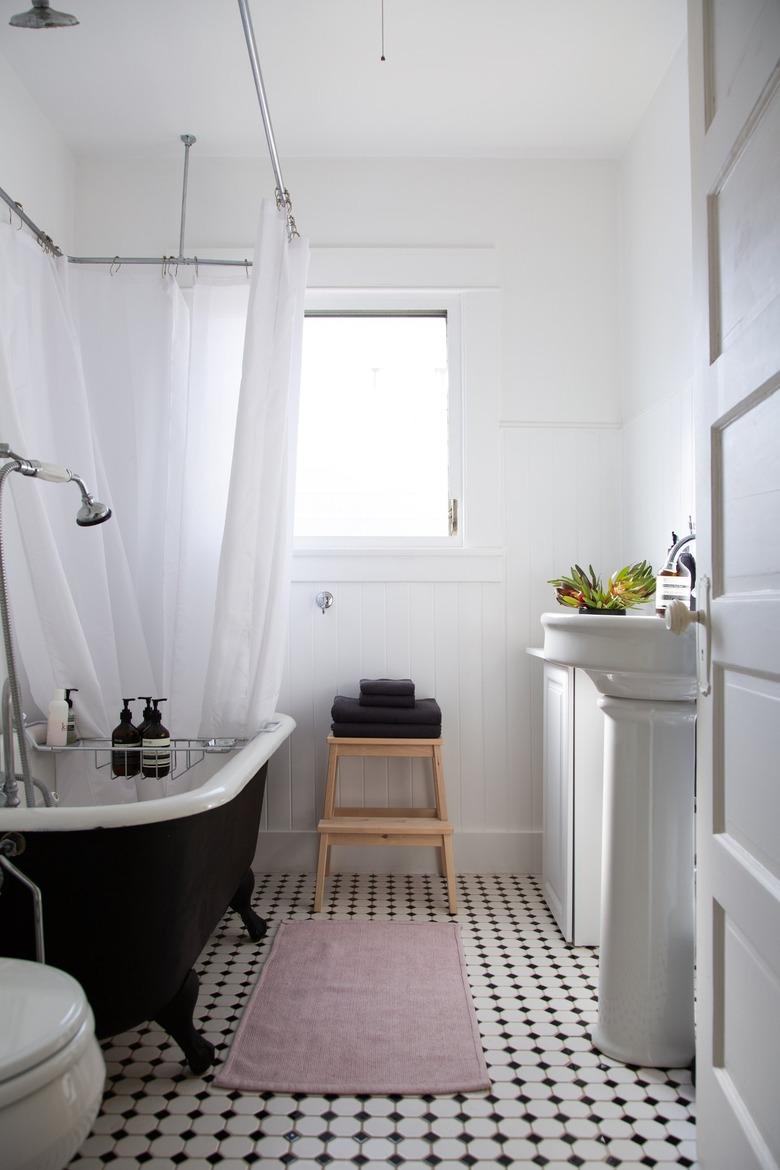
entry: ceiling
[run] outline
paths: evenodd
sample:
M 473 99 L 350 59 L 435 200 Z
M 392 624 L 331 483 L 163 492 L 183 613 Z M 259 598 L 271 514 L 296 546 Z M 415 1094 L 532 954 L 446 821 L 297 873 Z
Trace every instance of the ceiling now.
M 622 152 L 685 34 L 685 0 L 384 0 L 386 61 L 380 62 L 380 0 L 252 0 L 253 19 L 280 157 L 615 157 Z M 180 152 L 179 134 L 195 133 L 203 155 L 258 155 L 265 149 L 236 0 L 53 0 L 82 21 L 76 29 L 29 31 L 8 27 L 9 16 L 26 8 L 30 0 L 0 0 L 0 52 L 71 147 L 79 153 L 126 151 L 148 155 Z

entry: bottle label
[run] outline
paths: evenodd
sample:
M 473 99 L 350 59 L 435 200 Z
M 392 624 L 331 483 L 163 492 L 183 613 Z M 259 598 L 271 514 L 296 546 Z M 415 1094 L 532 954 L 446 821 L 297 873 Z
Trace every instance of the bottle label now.
M 142 764 L 144 768 L 160 769 L 169 767 L 171 758 L 171 741 L 168 737 L 151 739 L 144 738 L 142 742 Z
M 663 576 L 659 575 L 656 580 L 656 592 L 655 605 L 657 610 L 664 609 L 673 601 L 682 601 L 687 607 L 690 603 L 691 592 L 690 583 L 690 576 Z
M 112 771 L 115 776 L 135 776 L 140 769 L 140 740 L 135 742 L 112 739 L 112 746 L 113 750 L 111 755 Z

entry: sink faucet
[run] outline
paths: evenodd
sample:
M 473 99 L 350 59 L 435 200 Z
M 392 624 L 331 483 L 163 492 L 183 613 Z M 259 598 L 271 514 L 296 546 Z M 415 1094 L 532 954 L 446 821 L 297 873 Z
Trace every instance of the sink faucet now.
M 662 568 L 666 571 L 674 571 L 676 567 L 678 555 L 684 546 L 696 539 L 696 535 L 692 525 L 689 533 L 675 542 L 669 551 L 666 562 Z

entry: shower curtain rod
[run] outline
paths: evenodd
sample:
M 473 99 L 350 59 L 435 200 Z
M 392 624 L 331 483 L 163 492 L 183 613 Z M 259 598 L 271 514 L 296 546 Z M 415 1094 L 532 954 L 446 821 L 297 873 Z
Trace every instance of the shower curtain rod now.
M 84 257 L 67 255 L 67 261 L 76 264 L 116 264 L 118 268 L 124 265 L 157 265 L 167 271 L 180 265 L 198 267 L 202 266 L 251 267 L 253 262 L 249 258 L 239 260 L 176 256 L 140 257 Z M 16 216 L 32 233 L 45 252 L 57 256 L 62 256 L 63 252 L 53 241 L 24 211 L 21 204 L 14 200 L 4 189 L 0 187 L 0 200 L 7 205 L 11 213 L 10 219 Z
M 11 197 L 5 190 L 0 187 L 0 198 L 9 208 L 12 214 L 17 216 L 20 221 L 20 228 L 23 223 L 32 231 L 38 242 L 45 250 L 57 256 L 62 256 L 62 250 L 56 245 L 48 234 L 42 231 L 24 211 L 22 205 Z M 12 216 L 9 216 L 9 222 L 12 222 Z
M 286 214 L 288 239 L 299 237 L 289 193 L 284 183 L 266 95 L 248 0 L 237 0 L 269 153 L 276 184 L 275 195 L 277 208 Z M 225 260 L 183 256 L 189 146 L 196 140 L 191 135 L 183 135 L 182 140 L 185 144 L 185 166 L 178 256 L 146 257 L 92 257 L 66 256 L 68 262 L 78 264 L 139 265 L 160 265 L 164 273 L 180 265 L 195 267 L 197 273 L 198 266 L 252 267 L 252 260 Z M 57 256 L 63 256 L 62 249 L 24 212 L 22 206 L 0 187 L 0 198 L 19 219 L 30 229 L 45 252 Z

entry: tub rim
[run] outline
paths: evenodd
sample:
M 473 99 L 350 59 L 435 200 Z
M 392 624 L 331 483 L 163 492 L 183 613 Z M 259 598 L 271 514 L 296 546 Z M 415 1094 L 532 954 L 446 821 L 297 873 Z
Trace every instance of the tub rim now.
M 262 729 L 239 751 L 229 757 L 226 763 L 201 785 L 189 791 L 146 801 L 121 804 L 74 806 L 0 808 L 0 832 L 65 831 L 132 826 L 168 821 L 203 813 L 230 802 L 289 737 L 296 726 L 295 719 L 277 711 L 271 718 L 280 724 L 271 730 Z

